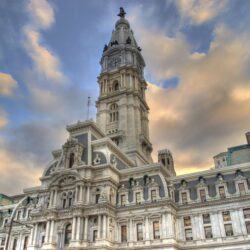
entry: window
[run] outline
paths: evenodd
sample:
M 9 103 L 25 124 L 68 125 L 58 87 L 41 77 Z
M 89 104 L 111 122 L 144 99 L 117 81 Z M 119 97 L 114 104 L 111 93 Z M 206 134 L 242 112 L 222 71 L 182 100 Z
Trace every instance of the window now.
M 93 242 L 96 242 L 97 236 L 97 232 L 99 231 L 95 230 L 93 232 Z
M 17 214 L 17 220 L 20 220 L 21 216 L 21 211 L 18 211 Z
M 17 246 L 17 238 L 14 238 L 13 243 L 12 250 L 16 250 Z
M 43 245 L 45 241 L 45 235 L 43 235 L 42 238 L 41 242 L 42 244 Z
M 224 186 L 220 186 L 219 189 L 219 194 L 220 198 L 223 198 L 221 199 L 225 198 L 225 190 Z
M 23 250 L 27 250 L 28 242 L 28 236 L 25 236 L 24 241 Z
M 121 195 L 121 206 L 125 206 L 126 202 L 126 195 Z
M 213 237 L 212 233 L 212 229 L 211 226 L 207 226 L 205 227 L 204 228 L 205 238 L 208 239 L 212 238 Z
M 238 186 L 240 195 L 242 195 L 246 194 L 246 192 L 245 188 L 244 183 L 238 183 Z
M 8 223 L 8 219 L 6 219 L 8 218 L 4 219 L 3 223 L 3 227 Z
M 137 204 L 141 202 L 141 194 L 142 193 L 138 192 L 136 194 L 136 202 Z
M 62 195 L 62 207 L 65 208 L 66 208 L 67 204 L 67 194 L 65 191 Z
M 193 240 L 192 231 L 192 229 L 185 229 L 185 236 L 187 241 L 189 241 Z
M 187 204 L 187 194 L 188 193 L 184 192 L 182 194 L 181 192 L 182 202 L 183 204 Z
M 250 221 L 248 221 L 245 223 L 246 225 L 247 234 L 250 234 Z
M 186 216 L 185 218 L 184 216 L 184 226 L 186 227 L 187 226 L 191 226 L 191 220 L 190 216 Z
M 110 122 L 114 122 L 118 121 L 118 105 L 116 103 L 112 103 L 114 104 L 111 104 L 110 109 Z
M 160 239 L 160 234 L 159 221 L 154 221 L 153 224 L 153 233 L 154 239 Z
M 231 221 L 231 219 L 230 212 L 228 211 L 226 211 L 222 213 L 223 217 L 223 221 L 226 222 L 227 221 Z
M 205 202 L 206 200 L 206 194 L 205 189 L 201 189 L 200 192 L 200 196 L 201 202 Z
M 233 231 L 232 224 L 226 224 L 224 225 L 225 229 L 225 232 L 226 236 L 233 236 Z
M 142 224 L 140 223 L 138 224 L 137 225 L 137 241 L 142 241 L 143 239 L 143 231 Z
M 25 208 L 24 207 L 22 217 L 23 219 L 26 218 L 27 209 Z
M 5 238 L 2 238 L 1 245 L 4 246 L 5 244 Z
M 164 157 L 163 159 L 161 159 L 162 164 L 165 166 L 166 165 Z
M 68 194 L 68 206 L 71 207 L 72 205 L 73 198 L 73 194 L 74 193 L 70 192 Z
M 210 224 L 211 222 L 210 218 L 210 214 L 203 214 L 203 223 L 206 224 Z
M 157 197 L 156 194 L 156 190 L 151 190 L 151 199 L 152 201 L 156 201 Z
M 69 224 L 65 227 L 65 233 L 64 244 L 67 245 L 69 244 L 72 236 L 72 226 L 73 225 Z
M 113 87 L 114 91 L 120 90 L 119 89 L 119 85 L 118 81 L 114 81 Z
M 121 242 L 127 242 L 127 226 L 126 225 L 122 225 L 121 228 Z
M 74 164 L 74 153 L 71 153 L 69 159 L 69 168 L 73 168 L 72 167 Z
M 243 211 L 245 220 L 246 219 L 250 219 L 250 208 L 245 209 Z
M 96 194 L 95 203 L 98 204 L 100 196 L 100 194 Z

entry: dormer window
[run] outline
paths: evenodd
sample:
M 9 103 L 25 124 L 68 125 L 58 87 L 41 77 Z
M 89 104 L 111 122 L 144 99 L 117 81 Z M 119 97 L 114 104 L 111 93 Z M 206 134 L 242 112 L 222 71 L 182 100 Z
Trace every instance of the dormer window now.
M 182 192 L 181 195 L 182 204 L 187 204 L 188 202 L 187 196 L 187 192 Z
M 238 183 L 238 186 L 240 195 L 245 195 L 246 193 L 246 191 L 244 183 Z
M 221 199 L 224 199 L 226 197 L 225 190 L 224 186 L 220 186 L 219 189 L 219 195 Z
M 205 189 L 200 189 L 199 193 L 200 191 L 200 198 L 201 202 L 205 202 L 206 200 L 206 194 Z

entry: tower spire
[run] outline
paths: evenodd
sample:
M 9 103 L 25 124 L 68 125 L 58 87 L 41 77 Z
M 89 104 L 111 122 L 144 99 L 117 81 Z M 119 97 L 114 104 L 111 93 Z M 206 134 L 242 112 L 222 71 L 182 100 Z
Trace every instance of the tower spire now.
M 126 13 L 121 6 L 118 16 L 120 17 L 115 24 L 115 29 L 112 33 L 110 41 L 104 48 L 102 57 L 100 62 L 102 67 L 101 73 L 98 79 L 100 90 L 99 98 L 96 103 L 97 111 L 97 124 L 104 132 L 108 136 L 131 158 L 135 161 L 136 165 L 144 165 L 152 162 L 151 154 L 152 150 L 152 146 L 149 139 L 148 116 L 149 108 L 146 101 L 145 94 L 147 84 L 145 80 L 143 71 L 145 66 L 144 60 L 142 56 L 140 47 L 138 46 L 128 20 L 124 18 Z

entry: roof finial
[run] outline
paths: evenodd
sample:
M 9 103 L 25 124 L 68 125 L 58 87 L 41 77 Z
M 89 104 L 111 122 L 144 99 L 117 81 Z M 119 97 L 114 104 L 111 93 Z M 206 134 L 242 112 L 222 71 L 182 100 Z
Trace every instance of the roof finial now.
M 124 7 L 120 7 L 120 13 L 117 15 L 120 16 L 122 18 L 124 18 L 126 14 L 126 13 L 123 8 Z

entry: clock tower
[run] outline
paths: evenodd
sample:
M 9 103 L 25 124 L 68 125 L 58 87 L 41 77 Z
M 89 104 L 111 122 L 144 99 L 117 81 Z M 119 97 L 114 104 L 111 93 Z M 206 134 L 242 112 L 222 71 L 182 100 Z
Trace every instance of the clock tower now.
M 143 72 L 145 65 L 144 59 L 141 54 L 141 49 L 138 45 L 135 39 L 129 23 L 125 18 L 125 12 L 123 8 L 120 8 L 119 19 L 115 25 L 115 30 L 113 30 L 110 42 L 104 46 L 103 54 L 100 62 L 101 66 L 101 72 L 98 78 L 100 92 L 99 97 L 96 103 L 97 109 L 97 123 L 104 133 L 112 139 L 138 166 L 146 164 L 152 163 L 151 153 L 152 151 L 152 145 L 149 140 L 148 115 L 149 109 L 145 97 L 145 92 L 147 84 L 144 78 Z

